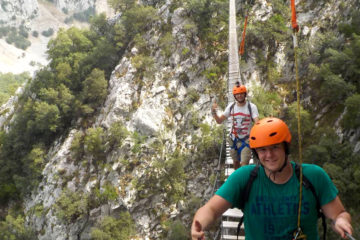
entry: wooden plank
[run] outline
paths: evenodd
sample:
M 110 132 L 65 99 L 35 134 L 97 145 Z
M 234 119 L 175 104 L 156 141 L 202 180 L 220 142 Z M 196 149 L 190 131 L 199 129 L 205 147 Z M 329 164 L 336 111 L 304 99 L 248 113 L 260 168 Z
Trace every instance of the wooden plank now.
M 222 223 L 222 227 L 225 228 L 230 228 L 237 229 L 238 225 L 239 222 L 233 221 L 223 221 Z M 243 229 L 244 228 L 244 224 L 242 224 L 241 229 Z
M 234 240 L 238 239 L 240 240 L 245 240 L 245 236 L 240 236 L 237 238 L 237 236 L 235 235 L 223 235 L 222 238 L 222 240 Z
M 229 209 L 223 213 L 223 216 L 228 217 L 237 217 L 239 218 L 243 216 L 243 213 L 240 209 L 236 208 L 232 208 L 230 209 Z

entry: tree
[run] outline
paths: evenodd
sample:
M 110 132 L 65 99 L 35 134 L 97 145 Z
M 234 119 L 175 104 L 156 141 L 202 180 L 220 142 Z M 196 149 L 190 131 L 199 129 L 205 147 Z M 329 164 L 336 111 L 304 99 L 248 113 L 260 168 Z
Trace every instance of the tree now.
M 25 221 L 23 216 L 20 216 L 14 217 L 10 215 L 6 215 L 5 221 L 0 222 L 0 239 L 9 240 L 15 239 L 18 240 L 33 240 L 37 239 L 35 234 L 33 230 L 25 226 Z
M 360 94 L 354 94 L 346 99 L 345 103 L 346 109 L 346 111 L 343 118 L 342 125 L 345 129 L 355 129 L 359 127 L 360 127 Z
M 96 161 L 103 160 L 105 159 L 105 135 L 104 130 L 100 127 L 96 127 L 98 128 L 89 128 L 86 132 L 84 139 L 85 152 L 90 155 L 95 156 L 94 157 Z
M 134 7 L 135 3 L 135 0 L 108 0 L 108 4 L 116 11 L 114 12 L 123 12 Z
M 132 8 L 125 12 L 122 18 L 126 31 L 125 31 L 127 35 L 128 39 L 132 39 L 137 33 L 142 33 L 151 26 L 152 23 L 160 19 L 156 11 L 157 10 L 152 7 L 148 6 L 139 5 L 136 7 Z
M 34 119 L 30 120 L 28 124 L 28 128 L 34 128 L 41 134 L 48 135 L 47 133 L 48 131 L 52 132 L 56 132 L 56 131 L 60 125 L 60 119 L 59 110 L 57 106 L 53 104 L 49 104 L 46 102 L 41 101 L 39 102 L 35 102 L 33 110 L 34 112 Z
M 95 108 L 101 105 L 105 99 L 107 95 L 107 82 L 104 75 L 104 71 L 98 69 L 96 67 L 84 81 L 82 84 L 83 86 L 82 94 L 84 101 L 84 103 L 88 104 L 94 108 Z

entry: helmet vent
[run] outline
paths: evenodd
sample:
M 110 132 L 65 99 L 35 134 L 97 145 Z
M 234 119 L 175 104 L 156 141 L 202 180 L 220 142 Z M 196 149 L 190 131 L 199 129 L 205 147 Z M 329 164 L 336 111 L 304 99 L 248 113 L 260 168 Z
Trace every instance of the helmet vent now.
M 271 137 L 272 137 L 276 135 L 277 133 L 278 132 L 274 132 L 268 135 Z
M 252 140 L 256 140 L 256 137 L 252 136 L 251 138 Z

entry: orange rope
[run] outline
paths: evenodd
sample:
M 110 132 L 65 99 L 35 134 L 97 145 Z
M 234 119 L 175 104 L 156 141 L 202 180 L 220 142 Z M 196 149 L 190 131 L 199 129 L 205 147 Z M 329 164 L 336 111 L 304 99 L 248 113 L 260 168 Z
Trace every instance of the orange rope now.
M 291 0 L 291 9 L 292 15 L 291 19 L 292 25 L 293 30 L 297 32 L 299 31 L 299 27 L 297 23 L 296 14 L 295 4 L 295 0 Z
M 246 16 L 245 19 L 244 27 L 242 35 L 242 40 L 240 45 L 239 54 L 242 56 L 244 53 L 245 39 L 246 31 L 248 16 Z

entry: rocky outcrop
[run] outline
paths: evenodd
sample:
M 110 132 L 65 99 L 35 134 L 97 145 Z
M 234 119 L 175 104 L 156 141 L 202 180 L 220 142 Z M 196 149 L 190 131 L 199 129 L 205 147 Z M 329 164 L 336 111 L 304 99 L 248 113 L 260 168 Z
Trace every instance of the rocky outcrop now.
M 64 9 L 68 10 L 70 12 L 80 12 L 88 9 L 91 8 L 95 9 L 95 4 L 96 0 L 55 0 L 54 2 L 57 8 L 61 10 Z
M 10 25 L 15 25 L 15 26 L 19 25 L 24 21 L 26 22 L 38 16 L 38 1 L 36 0 L 2 0 L 1 2 L 0 13 L 0 20 L 3 24 Z

